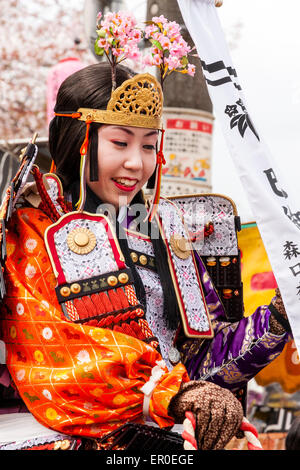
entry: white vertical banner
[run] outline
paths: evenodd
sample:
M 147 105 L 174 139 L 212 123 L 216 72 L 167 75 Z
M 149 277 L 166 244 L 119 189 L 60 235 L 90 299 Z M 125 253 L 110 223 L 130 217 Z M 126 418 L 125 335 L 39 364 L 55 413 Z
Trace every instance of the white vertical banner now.
M 184 22 L 193 40 L 202 63 L 203 71 L 216 118 L 222 128 L 230 153 L 247 196 L 264 244 L 279 288 L 282 296 L 292 330 L 298 353 L 300 353 L 300 201 L 292 200 L 292 192 L 282 181 L 281 171 L 276 165 L 253 120 L 249 115 L 236 71 L 232 62 L 215 4 L 215 0 L 178 0 Z

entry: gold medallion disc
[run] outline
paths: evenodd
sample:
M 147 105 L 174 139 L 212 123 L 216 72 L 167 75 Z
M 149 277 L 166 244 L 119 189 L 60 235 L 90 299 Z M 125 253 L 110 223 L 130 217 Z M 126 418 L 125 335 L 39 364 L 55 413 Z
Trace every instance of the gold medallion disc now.
M 92 231 L 87 228 L 83 227 L 78 227 L 70 232 L 67 238 L 67 242 L 69 249 L 79 255 L 87 254 L 95 248 L 96 244 L 96 236 Z
M 176 234 L 175 234 L 170 237 L 170 244 L 176 256 L 180 258 L 181 259 L 187 259 L 191 254 L 191 252 L 188 240 L 180 235 Z

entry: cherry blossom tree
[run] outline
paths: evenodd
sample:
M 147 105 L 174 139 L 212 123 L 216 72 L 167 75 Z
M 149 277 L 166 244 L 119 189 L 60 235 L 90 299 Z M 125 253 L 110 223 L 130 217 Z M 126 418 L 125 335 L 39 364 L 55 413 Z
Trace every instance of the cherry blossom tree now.
M 95 58 L 89 49 L 86 41 L 84 29 L 84 0 L 22 0 L 0 0 L 0 26 L 1 30 L 0 51 L 0 111 L 1 115 L 0 124 L 0 140 L 19 139 L 29 139 L 35 131 L 41 136 L 47 136 L 46 101 L 46 82 L 49 71 L 60 60 L 71 56 L 77 58 L 86 64 L 95 62 Z

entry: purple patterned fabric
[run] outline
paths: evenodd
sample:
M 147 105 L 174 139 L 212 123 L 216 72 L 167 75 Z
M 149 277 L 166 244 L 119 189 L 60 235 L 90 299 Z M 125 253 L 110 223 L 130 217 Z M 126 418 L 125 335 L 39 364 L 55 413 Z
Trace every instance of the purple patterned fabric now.
M 23 401 L 16 390 L 12 385 L 12 380 L 10 374 L 6 365 L 4 364 L 0 364 L 0 415 L 10 413 L 29 412 Z
M 10 374 L 9 373 L 6 365 L 4 364 L 0 364 L 0 385 L 4 386 L 5 387 L 9 387 L 9 386 L 11 382 Z
M 269 318 L 271 314 L 267 306 L 260 306 L 252 315 L 242 318 L 239 322 L 233 323 L 227 322 L 223 307 L 207 273 L 202 261 L 196 252 L 196 257 L 211 318 L 215 337 L 211 340 L 204 340 L 198 349 L 197 353 L 184 362 L 191 379 L 201 379 L 210 381 L 234 391 L 242 387 L 262 369 L 281 353 L 286 343 L 291 337 L 287 332 L 279 337 L 269 332 Z

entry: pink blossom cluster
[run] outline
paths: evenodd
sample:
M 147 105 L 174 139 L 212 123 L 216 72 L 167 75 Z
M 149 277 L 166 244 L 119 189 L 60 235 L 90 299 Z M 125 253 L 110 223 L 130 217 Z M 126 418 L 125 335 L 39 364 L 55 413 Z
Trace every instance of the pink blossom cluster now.
M 117 12 L 107 12 L 102 19 L 101 11 L 97 14 L 97 31 L 98 37 L 96 41 L 95 48 L 96 54 L 101 55 L 105 53 L 110 60 L 115 63 L 119 63 L 121 60 L 128 59 L 138 61 L 141 55 L 138 45 L 142 38 L 142 31 L 136 27 L 137 22 L 134 16 L 130 13 L 121 11 Z
M 179 24 L 174 21 L 168 21 L 162 14 L 161 16 L 152 18 L 151 22 L 149 22 L 145 29 L 145 36 L 151 43 L 150 53 L 145 56 L 143 61 L 145 65 L 153 65 L 159 67 L 161 72 L 161 76 L 163 79 L 172 72 L 175 71 L 188 74 L 194 77 L 195 71 L 195 66 L 188 61 L 188 55 L 191 51 L 191 47 L 187 43 L 182 37 Z

